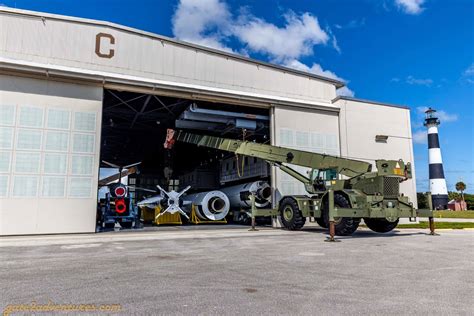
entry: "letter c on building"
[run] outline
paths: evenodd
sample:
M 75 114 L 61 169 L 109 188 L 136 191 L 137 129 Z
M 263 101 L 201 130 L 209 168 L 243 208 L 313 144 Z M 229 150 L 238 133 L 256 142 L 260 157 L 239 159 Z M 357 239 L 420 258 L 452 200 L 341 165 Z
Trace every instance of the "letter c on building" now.
M 108 39 L 111 46 L 115 44 L 115 39 L 111 34 L 103 33 L 99 33 L 96 35 L 96 39 L 95 52 L 99 57 L 104 58 L 112 58 L 114 55 L 114 49 L 108 49 L 110 50 L 106 53 L 101 52 L 101 42 L 102 38 Z

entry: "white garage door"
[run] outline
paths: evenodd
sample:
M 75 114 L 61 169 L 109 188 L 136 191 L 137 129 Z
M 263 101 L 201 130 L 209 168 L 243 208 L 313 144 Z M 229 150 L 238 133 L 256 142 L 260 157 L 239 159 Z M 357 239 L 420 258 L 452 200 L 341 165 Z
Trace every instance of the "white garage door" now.
M 0 76 L 0 166 L 0 235 L 77 232 L 95 232 L 95 221 L 102 99 L 102 88 L 92 87 L 8 76 Z
M 337 112 L 330 112 L 315 110 L 294 110 L 279 108 L 275 108 L 274 112 L 273 129 L 272 135 L 273 137 L 272 143 L 275 145 L 303 150 L 318 153 L 323 153 L 333 155 L 340 155 L 339 138 L 338 117 Z M 303 184 L 278 169 L 273 175 L 272 181 L 276 188 L 276 198 L 286 195 L 301 194 L 307 194 Z M 310 169 L 296 166 L 291 166 L 295 169 L 304 173 Z

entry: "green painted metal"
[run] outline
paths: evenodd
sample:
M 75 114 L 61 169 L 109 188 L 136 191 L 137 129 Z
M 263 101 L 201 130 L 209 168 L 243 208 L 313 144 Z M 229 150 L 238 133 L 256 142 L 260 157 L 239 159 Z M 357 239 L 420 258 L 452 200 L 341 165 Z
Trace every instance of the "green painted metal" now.
M 329 199 L 329 220 L 342 217 L 375 218 L 384 218 L 392 220 L 402 217 L 408 218 L 420 216 L 432 217 L 432 210 L 416 210 L 408 198 L 399 192 L 399 183 L 412 177 L 411 165 L 400 160 L 376 160 L 377 172 L 371 172 L 371 164 L 366 162 L 275 146 L 231 139 L 187 133 L 182 131 L 177 131 L 174 136 L 175 141 L 183 142 L 230 152 L 246 156 L 257 157 L 266 161 L 276 166 L 305 185 L 306 190 L 314 196 L 291 196 L 297 203 L 304 217 L 321 217 L 324 199 Z M 344 175 L 348 179 L 325 179 L 313 176 L 313 170 L 309 178 L 285 164 L 291 164 L 311 168 L 316 171 L 336 170 L 337 174 Z M 278 202 L 275 208 L 267 209 L 257 209 L 253 204 L 252 209 L 252 216 L 274 216 L 280 213 Z M 334 205 L 334 193 L 346 195 L 352 208 L 339 208 Z M 283 217 L 286 211 L 281 210 Z
M 255 205 L 255 196 L 251 195 L 250 194 L 251 206 L 251 213 L 252 217 L 265 216 L 277 216 L 278 214 L 278 208 L 274 209 L 273 208 L 267 209 L 257 208 Z
M 412 178 L 411 164 L 407 163 L 405 164 L 403 160 L 376 160 L 377 175 L 382 176 L 403 176 L 406 178 Z
M 339 217 L 336 215 L 336 211 L 334 201 L 334 190 L 330 189 L 328 190 L 329 208 L 329 220 L 330 222 L 335 220 L 335 217 Z
M 297 180 L 305 184 L 310 183 L 311 183 L 311 180 L 307 177 L 298 172 L 290 167 L 280 163 L 274 163 L 274 165 L 278 166 L 280 170 L 281 170 L 288 174 Z
M 293 213 L 293 209 L 289 206 L 287 204 L 287 206 L 283 208 L 282 213 L 283 218 L 288 221 L 289 221 L 293 218 L 294 214 Z
M 287 163 L 310 168 L 327 169 L 336 169 L 338 173 L 346 176 L 351 177 L 371 171 L 371 165 L 370 163 L 328 155 L 319 154 L 305 151 L 245 141 L 188 133 L 181 131 L 177 131 L 175 138 L 178 141 L 195 144 L 199 146 L 208 147 L 231 152 L 242 155 L 260 158 L 272 163 L 278 164 Z
M 428 192 L 427 196 L 428 206 L 431 211 L 433 208 L 432 197 L 431 192 Z

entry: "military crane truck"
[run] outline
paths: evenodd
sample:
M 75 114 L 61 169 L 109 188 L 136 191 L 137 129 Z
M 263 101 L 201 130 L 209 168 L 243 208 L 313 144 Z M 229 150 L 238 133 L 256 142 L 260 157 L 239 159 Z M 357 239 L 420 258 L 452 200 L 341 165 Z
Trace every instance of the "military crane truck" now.
M 273 165 L 304 184 L 308 195 L 297 195 L 283 196 L 272 209 L 260 209 L 252 208 L 252 213 L 256 216 L 271 216 L 280 215 L 282 225 L 289 230 L 298 230 L 302 228 L 308 218 L 313 217 L 319 225 L 325 228 L 329 228 L 330 239 L 334 240 L 334 235 L 345 236 L 352 235 L 357 229 L 362 218 L 369 229 L 379 233 L 385 233 L 394 229 L 397 225 L 400 218 L 430 217 L 430 232 L 434 234 L 433 214 L 431 210 L 416 210 L 408 197 L 399 191 L 400 183 L 412 177 L 410 163 L 405 163 L 401 160 L 375 160 L 376 171 L 372 171 L 372 164 L 367 162 L 258 143 L 218 137 L 193 134 L 178 130 L 168 130 L 165 148 L 171 148 L 175 142 L 183 142 L 234 153 L 240 155 L 260 158 Z M 290 167 L 289 164 L 310 168 L 308 175 L 303 174 Z

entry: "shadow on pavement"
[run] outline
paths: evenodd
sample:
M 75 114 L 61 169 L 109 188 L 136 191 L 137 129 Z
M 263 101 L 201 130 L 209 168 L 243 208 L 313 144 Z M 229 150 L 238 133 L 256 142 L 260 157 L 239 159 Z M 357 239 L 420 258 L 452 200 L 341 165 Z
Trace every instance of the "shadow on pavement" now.
M 101 228 L 96 231 L 98 233 L 106 233 L 123 234 L 141 232 L 167 232 L 190 231 L 207 231 L 211 230 L 218 231 L 224 229 L 249 230 L 250 226 L 233 224 L 227 224 L 225 225 L 179 225 L 147 226 L 139 228 L 124 229 L 119 227 L 118 225 L 112 229 Z M 412 230 L 399 230 L 395 229 L 394 231 L 387 233 L 377 233 L 367 229 L 360 229 L 351 236 L 336 236 L 337 239 L 366 238 L 375 238 L 400 237 L 420 235 L 428 235 L 429 231 L 425 230 L 414 231 Z M 324 238 L 329 236 L 328 230 L 318 226 L 308 226 L 310 227 L 305 227 L 299 231 L 293 231 L 292 233 L 296 234 L 300 232 L 319 234 Z M 273 228 L 270 226 L 257 226 L 256 228 L 260 230 L 285 230 L 282 228 Z
M 412 231 L 398 230 L 396 229 L 391 232 L 387 233 L 378 233 L 368 230 L 359 230 L 355 232 L 352 236 L 336 236 L 337 239 L 366 238 L 395 237 L 399 237 L 419 235 L 428 235 L 429 230 L 423 231 Z M 328 230 L 318 227 L 309 227 L 307 228 L 303 228 L 301 231 L 312 233 L 319 233 L 322 235 L 329 236 Z

